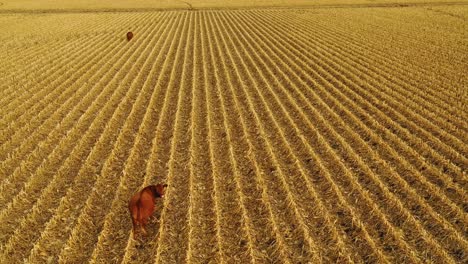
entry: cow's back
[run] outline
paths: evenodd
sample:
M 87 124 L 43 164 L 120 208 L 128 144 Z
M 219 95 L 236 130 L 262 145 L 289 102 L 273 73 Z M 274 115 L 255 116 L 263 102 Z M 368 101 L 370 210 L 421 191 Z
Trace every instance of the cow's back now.
M 152 193 L 150 189 L 145 189 L 141 192 L 140 197 L 140 220 L 145 221 L 153 214 L 155 206 L 154 205 L 154 198 Z
M 137 220 L 138 218 L 138 209 L 139 211 L 138 201 L 140 198 L 140 194 L 139 192 L 136 194 L 130 199 L 129 204 L 129 210 L 131 215 L 134 220 Z

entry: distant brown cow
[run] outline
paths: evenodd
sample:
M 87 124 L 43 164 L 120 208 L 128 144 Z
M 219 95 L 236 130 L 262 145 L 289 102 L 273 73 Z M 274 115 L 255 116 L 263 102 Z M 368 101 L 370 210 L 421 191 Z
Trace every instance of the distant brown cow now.
M 133 37 L 133 33 L 131 32 L 127 32 L 126 37 L 127 35 L 127 40 L 130 41 Z
M 154 213 L 156 198 L 160 198 L 164 197 L 165 191 L 167 184 L 158 184 L 156 185 L 151 185 L 144 188 L 140 191 L 133 195 L 128 204 L 132 220 L 133 226 L 133 236 L 135 239 L 136 235 L 137 228 L 138 226 L 145 236 L 147 233 L 145 227 L 149 219 L 152 215 Z

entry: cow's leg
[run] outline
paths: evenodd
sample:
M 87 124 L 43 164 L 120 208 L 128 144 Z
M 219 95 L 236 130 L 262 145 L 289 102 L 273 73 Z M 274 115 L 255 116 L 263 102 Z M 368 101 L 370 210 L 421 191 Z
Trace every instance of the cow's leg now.
M 142 231 L 145 236 L 147 233 L 146 229 L 145 228 L 148 223 L 149 217 L 149 216 L 147 217 L 143 217 L 141 223 Z
M 135 224 L 134 228 L 133 226 L 133 238 L 136 239 L 138 235 L 139 231 L 138 233 L 139 227 L 138 229 L 138 224 Z
M 143 235 L 147 235 L 147 232 L 145 228 L 145 225 L 141 225 L 141 230 L 143 234 Z
M 136 236 L 136 235 L 138 224 L 136 220 L 133 216 L 132 214 L 132 227 L 133 237 L 135 240 Z

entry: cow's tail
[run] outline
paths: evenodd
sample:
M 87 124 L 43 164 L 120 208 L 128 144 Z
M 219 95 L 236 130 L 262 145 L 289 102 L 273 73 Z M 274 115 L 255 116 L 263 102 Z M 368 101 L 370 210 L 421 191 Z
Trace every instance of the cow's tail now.
M 137 206 L 137 224 L 138 222 L 141 227 L 141 224 L 140 214 L 141 206 L 141 197 L 138 198 L 140 199 L 138 199 L 136 204 Z
M 146 229 L 145 231 L 143 219 L 141 219 L 140 214 L 141 216 L 141 211 L 143 208 L 142 209 L 141 194 L 139 198 L 137 201 L 137 221 L 139 228 L 139 232 L 144 234 L 143 235 L 147 234 L 146 233 Z
M 132 220 L 133 228 L 133 235 L 135 238 L 136 234 L 137 228 L 140 224 L 140 211 L 141 203 L 140 198 L 139 196 L 135 204 L 137 212 L 136 214 L 136 218 L 135 215 L 133 213 L 132 207 L 133 207 L 131 202 L 129 202 L 129 209 Z

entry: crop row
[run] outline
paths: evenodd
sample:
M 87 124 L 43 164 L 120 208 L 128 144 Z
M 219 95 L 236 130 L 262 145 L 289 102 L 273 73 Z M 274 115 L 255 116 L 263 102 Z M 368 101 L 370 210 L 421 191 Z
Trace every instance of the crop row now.
M 364 9 L 360 11 L 307 11 L 303 12 L 270 10 L 244 11 L 182 11 L 95 15 L 94 19 L 73 21 L 70 32 L 56 24 L 44 38 L 60 34 L 56 41 L 28 48 L 8 39 L 8 47 L 24 52 L 24 56 L 7 54 L 20 65 L 10 68 L 11 61 L 0 66 L 7 74 L 2 88 L 0 153 L 0 262 L 45 262 L 204 263 L 208 261 L 233 263 L 364 262 L 393 263 L 415 263 L 428 260 L 443 263 L 456 263 L 466 261 L 467 189 L 466 111 L 451 103 L 460 90 L 446 86 L 456 83 L 448 73 L 459 71 L 445 63 L 443 56 L 436 56 L 445 74 L 435 80 L 433 69 L 424 65 L 424 59 L 408 61 L 398 53 L 403 46 L 408 54 L 419 54 L 414 49 L 434 50 L 438 40 L 422 43 L 410 38 L 411 25 L 408 17 L 396 22 L 394 11 Z M 148 237 L 133 240 L 127 206 L 128 198 L 144 185 L 167 182 L 168 189 L 150 224 Z M 368 28 L 384 30 L 389 25 L 387 34 L 396 34 L 401 43 L 393 50 L 380 39 L 386 32 L 371 33 Z M 125 33 L 127 23 L 134 23 L 135 38 L 128 42 L 114 36 L 111 32 Z M 351 20 L 349 27 L 326 13 L 341 13 L 352 18 L 361 12 L 364 17 Z M 451 32 L 450 49 L 456 46 L 459 33 Z M 363 37 L 348 32 L 349 28 L 362 28 Z

